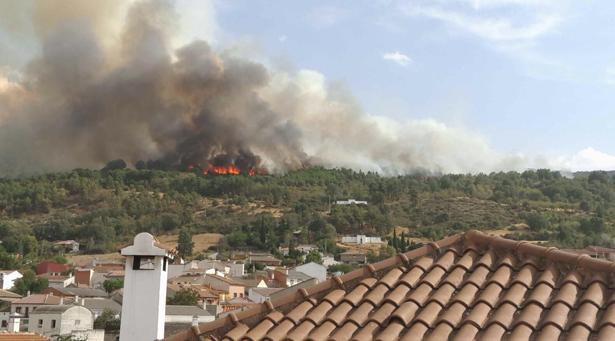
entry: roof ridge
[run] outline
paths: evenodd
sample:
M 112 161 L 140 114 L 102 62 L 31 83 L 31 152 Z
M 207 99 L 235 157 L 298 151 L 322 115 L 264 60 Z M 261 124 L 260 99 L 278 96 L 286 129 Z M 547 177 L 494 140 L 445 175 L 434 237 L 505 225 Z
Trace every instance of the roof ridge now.
M 353 282 L 390 268 L 410 265 L 412 260 L 434 253 L 438 254 L 443 249 L 449 248 L 460 242 L 464 244 L 464 248 L 475 249 L 486 247 L 493 250 L 513 250 L 519 253 L 539 257 L 543 257 L 555 263 L 561 263 L 596 271 L 601 272 L 615 272 L 615 262 L 591 258 L 587 255 L 564 251 L 557 248 L 538 245 L 525 241 L 517 241 L 503 238 L 499 236 L 493 236 L 477 230 L 470 230 L 462 234 L 453 235 L 436 242 L 431 242 L 417 249 L 402 253 L 378 262 L 366 265 L 343 275 L 333 277 L 319 284 L 280 296 L 270 301 L 266 301 L 244 311 L 229 314 L 223 318 L 199 325 L 163 339 L 169 341 L 197 340 L 202 335 L 228 325 L 232 328 L 245 321 L 297 302 L 312 298 L 336 288 L 344 288 L 346 283 Z

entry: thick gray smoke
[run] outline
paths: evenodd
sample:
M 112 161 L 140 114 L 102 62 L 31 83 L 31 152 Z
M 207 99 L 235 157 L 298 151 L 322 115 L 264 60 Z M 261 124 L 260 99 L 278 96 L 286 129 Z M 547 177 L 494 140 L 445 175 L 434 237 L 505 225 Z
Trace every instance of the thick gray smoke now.
M 310 164 L 350 167 L 396 174 L 420 170 L 438 172 L 461 172 L 518 167 L 518 160 L 499 157 L 479 138 L 460 130 L 452 129 L 431 120 L 397 122 L 364 113 L 350 96 L 342 90 L 328 87 L 321 73 L 305 70 L 290 72 L 271 70 L 261 64 L 223 52 L 217 52 L 205 41 L 195 41 L 178 49 L 171 49 L 171 42 L 178 19 L 170 3 L 163 1 L 142 1 L 131 6 L 119 30 L 119 36 L 109 44 L 112 27 L 101 18 L 111 12 L 96 7 L 107 1 L 81 1 L 69 16 L 58 14 L 66 8 L 39 1 L 33 17 L 41 45 L 41 54 L 27 64 L 18 77 L 0 76 L 0 176 L 52 170 L 63 170 L 79 167 L 98 167 L 113 159 L 121 158 L 133 164 L 140 160 L 159 160 L 170 165 L 200 164 L 221 155 L 236 158 L 262 160 L 263 166 L 274 172 L 297 168 Z

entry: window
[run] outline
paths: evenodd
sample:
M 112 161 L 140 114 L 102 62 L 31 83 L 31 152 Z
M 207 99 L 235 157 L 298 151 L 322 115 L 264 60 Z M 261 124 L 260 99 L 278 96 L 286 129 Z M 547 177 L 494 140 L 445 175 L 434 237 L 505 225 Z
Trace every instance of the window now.
M 44 320 L 40 319 L 38 321 L 38 327 L 39 329 L 43 328 L 43 321 Z
M 78 319 L 76 320 L 75 321 L 75 326 L 79 326 L 80 324 L 80 320 Z
M 20 307 L 16 307 L 15 309 L 15 313 L 21 314 L 22 308 Z
M 155 257 L 151 256 L 134 256 L 133 263 L 133 270 L 154 270 L 155 268 Z
M 7 328 L 8 326 L 8 324 L 6 320 L 2 320 L 1 324 L 1 328 Z
M 235 296 L 233 297 L 237 297 L 238 296 L 237 293 L 232 294 Z
M 54 329 L 56 328 L 56 320 L 54 319 L 55 320 L 51 320 L 51 328 Z

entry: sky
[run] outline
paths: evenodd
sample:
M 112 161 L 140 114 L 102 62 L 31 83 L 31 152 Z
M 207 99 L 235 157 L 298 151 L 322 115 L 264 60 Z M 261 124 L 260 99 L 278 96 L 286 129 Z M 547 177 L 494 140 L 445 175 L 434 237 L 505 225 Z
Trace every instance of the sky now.
M 600 168 L 615 168 L 615 141 L 612 137 L 615 126 L 615 34 L 611 23 L 615 13 L 615 3 L 591 1 L 525 0 L 347 1 L 251 1 L 216 2 L 216 21 L 225 44 L 241 41 L 278 63 L 321 71 L 330 81 L 339 82 L 349 89 L 367 112 L 402 119 L 432 118 L 448 125 L 461 127 L 483 137 L 495 149 L 503 153 L 519 153 L 532 158 L 545 157 L 575 169 Z
M 323 75 L 328 83 L 347 90 L 367 114 L 397 122 L 421 122 L 425 120 L 460 131 L 484 142 L 488 148 L 504 158 L 508 156 L 523 159 L 527 168 L 546 167 L 568 170 L 615 169 L 615 139 L 611 138 L 615 125 L 615 35 L 611 24 L 615 11 L 615 3 L 594 1 L 548 0 L 377 0 L 316 1 L 249 0 L 217 1 L 176 0 L 176 7 L 181 20 L 176 45 L 180 46 L 194 39 L 204 39 L 217 49 L 248 56 L 277 70 L 313 70 Z M 7 27 L 19 24 L 19 12 L 10 14 L 16 20 L 0 25 L 0 68 L 9 80 L 10 71 L 21 67 L 37 49 L 36 44 L 13 34 L 9 36 Z M 0 0 L 0 9 L 10 7 L 10 0 Z M 0 90 L 4 82 L 0 76 Z

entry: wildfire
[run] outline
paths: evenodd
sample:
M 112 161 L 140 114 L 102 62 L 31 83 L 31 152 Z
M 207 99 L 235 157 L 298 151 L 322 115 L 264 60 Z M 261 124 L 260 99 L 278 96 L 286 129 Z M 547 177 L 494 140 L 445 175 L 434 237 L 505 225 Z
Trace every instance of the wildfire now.
M 200 166 L 195 164 L 191 164 L 187 167 L 187 171 L 192 171 L 198 169 L 204 175 L 236 175 L 245 174 L 249 176 L 254 176 L 258 174 L 255 168 L 249 168 L 245 171 L 243 171 L 233 164 L 221 166 L 209 165 L 206 169 Z

